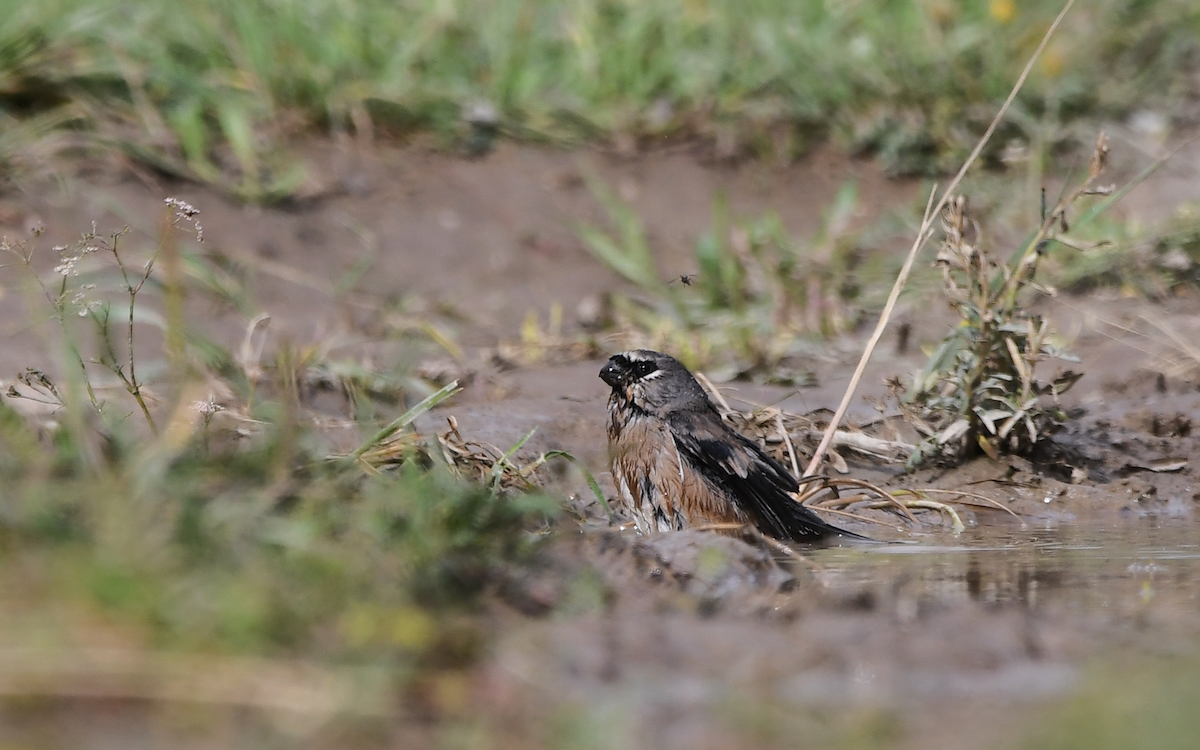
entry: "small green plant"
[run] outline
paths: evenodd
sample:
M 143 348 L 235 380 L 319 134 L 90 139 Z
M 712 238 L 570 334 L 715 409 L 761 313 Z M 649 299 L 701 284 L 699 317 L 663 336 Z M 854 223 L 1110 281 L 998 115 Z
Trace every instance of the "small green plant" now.
M 858 192 L 853 184 L 845 184 L 826 214 L 822 229 L 804 244 L 791 238 L 778 217 L 769 213 L 753 221 L 733 217 L 725 200 L 719 196 L 714 200 L 712 226 L 695 242 L 694 268 L 664 280 L 640 218 L 598 181 L 589 177 L 589 186 L 609 215 L 612 232 L 588 225 L 580 228 L 581 239 L 592 254 L 641 290 L 639 298 L 615 297 L 614 327 L 630 340 L 626 344 L 674 351 L 688 366 L 713 368 L 720 377 L 755 376 L 788 383 L 806 376 L 788 363 L 804 351 L 805 338 L 828 336 L 848 330 L 858 322 L 856 290 L 849 280 L 859 246 L 859 228 L 853 224 Z
M 966 197 L 950 199 L 942 213 L 943 240 L 936 261 L 942 270 L 945 295 L 961 320 L 940 343 L 901 401 L 901 408 L 923 438 L 910 458 L 910 466 L 929 460 L 957 462 L 980 450 L 995 458 L 1000 453 L 1028 454 L 1064 423 L 1066 417 L 1056 402 L 1082 375 L 1066 369 L 1047 382 L 1037 375 L 1037 365 L 1046 358 L 1071 359 L 1053 344 L 1050 325 L 1042 317 L 1024 310 L 1022 292 L 1033 287 L 1038 263 L 1051 242 L 1074 246 L 1067 234 L 1070 229 L 1069 211 L 1083 198 L 1110 195 L 1114 188 L 1096 184 L 1106 168 L 1109 147 L 1102 132 L 1093 151 L 1086 179 L 1043 215 L 1042 223 L 1009 264 L 998 264 L 989 257 L 978 224 L 971 218 Z

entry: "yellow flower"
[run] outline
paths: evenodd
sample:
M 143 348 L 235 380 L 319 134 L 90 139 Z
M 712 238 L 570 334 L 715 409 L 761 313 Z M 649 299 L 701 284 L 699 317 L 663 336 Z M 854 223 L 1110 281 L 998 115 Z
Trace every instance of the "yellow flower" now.
M 1012 21 L 1016 14 L 1016 5 L 1014 0 L 992 0 L 989 4 L 989 12 L 992 18 L 1002 24 L 1006 24 Z
M 1043 74 L 1049 78 L 1056 78 L 1062 73 L 1065 66 L 1065 55 L 1061 49 L 1057 49 L 1051 46 L 1044 51 L 1039 62 L 1039 66 Z

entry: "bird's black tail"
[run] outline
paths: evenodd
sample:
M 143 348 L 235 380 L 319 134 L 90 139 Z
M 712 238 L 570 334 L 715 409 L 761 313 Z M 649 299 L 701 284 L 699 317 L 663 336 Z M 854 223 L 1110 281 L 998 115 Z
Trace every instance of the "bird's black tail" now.
M 777 506 L 773 515 L 782 523 L 783 538 L 802 543 L 823 542 L 833 542 L 840 539 L 878 543 L 878 541 L 833 525 L 826 521 L 809 508 L 803 505 L 790 495 L 772 504 Z

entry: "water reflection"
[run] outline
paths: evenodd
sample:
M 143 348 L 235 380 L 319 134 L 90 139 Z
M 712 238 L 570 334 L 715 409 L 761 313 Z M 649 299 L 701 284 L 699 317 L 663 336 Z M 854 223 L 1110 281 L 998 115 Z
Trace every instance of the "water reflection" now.
M 813 555 L 830 589 L 846 591 L 869 590 L 913 601 L 922 610 L 972 602 L 1037 610 L 1051 605 L 1094 611 L 1143 607 L 1162 593 L 1177 602 L 1200 600 L 1200 524 L 1181 518 L 1144 518 L 1112 524 L 1059 524 L 1045 528 L 1007 529 L 981 528 L 967 530 L 957 538 L 929 535 L 916 538 L 917 544 L 825 549 Z

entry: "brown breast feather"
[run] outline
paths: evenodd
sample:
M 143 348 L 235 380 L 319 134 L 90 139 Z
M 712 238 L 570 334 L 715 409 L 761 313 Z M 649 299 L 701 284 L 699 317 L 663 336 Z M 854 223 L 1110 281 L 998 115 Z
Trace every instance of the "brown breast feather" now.
M 648 501 L 662 505 L 662 510 L 668 519 L 672 517 L 673 505 L 670 498 L 643 497 L 642 479 L 648 476 L 654 478 L 657 452 L 654 448 L 670 437 L 664 434 L 665 426 L 644 418 L 631 420 L 613 431 L 615 438 L 610 444 L 610 462 L 614 480 L 620 492 L 623 481 L 630 495 L 629 499 L 621 497 L 630 504 L 629 511 L 636 514 L 641 512 L 643 502 Z
M 611 469 L 619 490 L 622 477 L 631 495 L 632 507 L 628 510 L 638 513 L 644 501 L 650 500 L 672 523 L 677 509 L 690 527 L 721 523 L 747 523 L 750 519 L 728 497 L 724 491 L 714 487 L 693 469 L 679 453 L 669 429 L 665 424 L 647 419 L 636 419 L 624 424 L 612 444 Z M 657 491 L 652 498 L 643 497 L 642 480 L 648 476 Z M 747 467 L 738 467 L 742 474 Z

